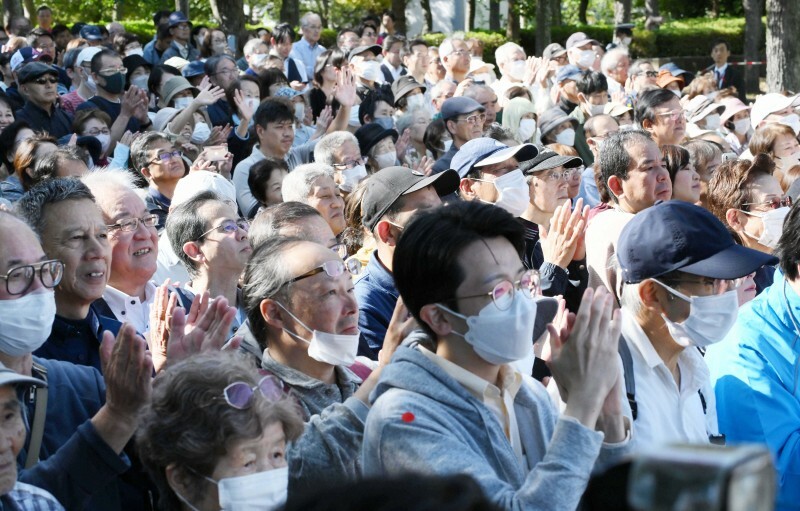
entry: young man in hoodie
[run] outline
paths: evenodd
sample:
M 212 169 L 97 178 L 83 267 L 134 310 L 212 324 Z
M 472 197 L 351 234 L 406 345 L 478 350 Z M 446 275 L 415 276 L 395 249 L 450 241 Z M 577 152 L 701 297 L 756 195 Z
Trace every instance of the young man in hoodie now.
M 565 411 L 560 416 L 541 384 L 515 371 L 509 364 L 530 355 L 538 304 L 536 297 L 538 274 L 524 268 L 519 255 L 523 246 L 523 228 L 507 211 L 472 200 L 423 212 L 407 225 L 396 249 L 393 260 L 396 285 L 410 312 L 431 338 L 436 347 L 399 347 L 370 398 L 374 401 L 365 427 L 362 459 L 364 474 L 395 475 L 409 471 L 435 475 L 467 474 L 476 480 L 492 503 L 504 509 L 575 510 L 597 459 L 617 456 L 628 450 L 628 421 L 623 417 L 617 346 L 620 325 L 618 313 L 612 314 L 612 297 L 603 290 L 586 292 L 581 309 L 559 329 L 548 325 L 554 355 L 550 365 L 561 390 L 570 394 Z M 542 320 L 550 321 L 555 311 L 541 308 Z

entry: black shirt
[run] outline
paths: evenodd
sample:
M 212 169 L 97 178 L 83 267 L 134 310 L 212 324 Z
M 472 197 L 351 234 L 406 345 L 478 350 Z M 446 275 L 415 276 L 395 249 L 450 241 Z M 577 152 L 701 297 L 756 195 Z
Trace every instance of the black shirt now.
M 97 108 L 106 113 L 111 117 L 113 123 L 121 113 L 121 103 L 110 101 L 99 96 L 94 96 L 76 108 L 76 112 L 85 109 Z M 131 117 L 126 127 L 127 130 L 133 133 L 140 131 L 141 127 L 141 123 L 138 119 Z
M 48 112 L 36 105 L 30 102 L 26 102 L 24 107 L 15 113 L 15 120 L 25 120 L 34 131 L 45 131 L 55 138 L 59 138 L 72 133 L 72 116 L 60 108 L 55 106 L 51 107 L 51 112 Z

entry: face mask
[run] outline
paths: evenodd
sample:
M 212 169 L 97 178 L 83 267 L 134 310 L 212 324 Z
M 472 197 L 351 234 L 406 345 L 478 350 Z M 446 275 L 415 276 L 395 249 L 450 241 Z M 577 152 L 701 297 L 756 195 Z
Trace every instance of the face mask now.
M 254 112 L 256 111 L 260 104 L 260 100 L 258 98 L 248 97 L 249 98 L 245 98 L 245 102 L 253 111 Z
M 250 57 L 250 63 L 251 67 L 256 67 L 261 66 L 268 56 L 268 54 L 252 54 Z
M 362 61 L 358 67 L 358 75 L 365 80 L 370 81 L 376 81 L 380 79 L 381 74 L 380 68 L 380 64 L 376 61 Z
M 0 352 L 16 358 L 31 353 L 41 347 L 50 335 L 56 312 L 56 305 L 53 291 L 43 289 L 39 291 L 27 294 L 19 298 L 8 300 L 0 300 Z
M 390 117 L 381 117 L 375 118 L 373 122 L 379 125 L 383 128 L 387 130 L 394 129 L 394 119 Z
M 179 110 L 187 108 L 191 103 L 193 98 L 189 97 L 181 97 L 183 98 L 178 98 L 174 100 L 173 101 L 174 108 L 179 109 Z
M 751 123 L 750 118 L 744 118 L 733 122 L 734 130 L 737 134 L 742 135 L 746 134 L 749 130 Z
M 282 508 L 286 501 L 288 488 L 288 466 L 244 476 L 224 478 L 219 481 L 204 476 L 206 480 L 218 486 L 219 504 L 221 509 L 227 511 L 270 511 Z M 197 507 L 188 502 L 181 494 L 173 489 L 180 500 L 194 511 L 198 511 Z
M 518 168 L 502 176 L 495 179 L 493 183 L 499 192 L 499 197 L 495 205 L 504 209 L 516 217 L 525 212 L 529 203 L 529 188 L 522 173 Z
M 705 118 L 706 124 L 705 122 L 706 129 L 711 130 L 715 130 L 719 128 L 720 124 L 720 115 L 716 113 L 709 115 Z
M 621 45 L 627 47 L 631 44 L 632 40 L 632 38 L 630 37 L 624 37 L 626 38 L 622 38 L 620 42 Z
M 93 95 L 96 94 L 97 89 L 97 85 L 93 78 L 89 73 L 85 73 L 84 78 L 84 82 Z
M 594 50 L 589 49 L 587 50 L 582 50 L 579 55 L 578 62 L 578 66 L 585 68 L 591 68 L 596 60 L 596 56 Z
M 389 167 L 394 166 L 396 162 L 396 153 L 390 152 L 391 153 L 386 153 L 375 155 L 374 158 L 380 170 Z
M 655 280 L 661 285 L 667 289 L 671 294 L 690 303 L 690 313 L 686 320 L 680 323 L 671 322 L 663 313 L 662 316 L 671 335 L 677 344 L 684 347 L 692 345 L 699 347 L 706 347 L 722 340 L 736 322 L 738 306 L 737 290 L 731 290 L 719 295 L 689 297 Z
M 295 103 L 294 106 L 294 112 L 295 118 L 297 121 L 301 121 L 304 119 L 305 115 L 305 104 L 303 103 Z
M 779 122 L 788 126 L 792 128 L 796 136 L 800 134 L 800 116 L 797 114 L 791 114 L 783 117 Z
M 569 128 L 556 135 L 556 143 L 569 146 L 573 146 L 575 139 L 575 129 Z
M 510 77 L 516 80 L 523 81 L 526 69 L 526 60 L 518 60 L 509 64 L 508 70 Z
M 619 125 L 619 131 L 628 131 L 636 129 L 634 128 L 636 127 L 632 124 L 627 124 L 623 125 Z
M 102 153 L 106 154 L 108 151 L 110 144 L 111 139 L 109 134 L 100 134 L 95 137 L 96 138 L 100 141 L 102 149 Z
M 708 99 L 712 101 L 714 101 L 718 95 L 719 93 L 719 91 L 712 91 L 706 94 L 705 94 Z
M 102 87 L 108 92 L 112 94 L 117 94 L 121 93 L 124 89 L 125 81 L 125 76 L 121 73 L 118 72 L 108 77 L 104 77 L 106 84 Z
M 352 168 L 343 170 L 342 174 L 344 181 L 339 187 L 342 190 L 346 192 L 350 192 L 355 189 L 360 181 L 367 177 L 367 171 L 365 165 L 358 165 Z
M 445 152 L 449 151 L 452 145 L 452 139 L 448 139 L 444 141 L 444 150 Z
M 604 112 L 605 104 L 600 105 L 592 104 L 588 104 L 591 116 L 593 116 L 602 115 Z
M 520 138 L 520 142 L 525 142 L 531 139 L 535 133 L 536 127 L 536 121 L 533 119 L 522 119 L 519 126 L 518 131 Z
M 307 330 L 313 332 L 311 341 L 285 329 L 282 329 L 291 336 L 301 341 L 309 344 L 308 350 L 308 354 L 311 358 L 320 362 L 332 365 L 349 366 L 353 364 L 357 353 L 360 334 L 347 335 L 345 334 L 336 334 L 314 330 L 310 328 L 296 317 L 282 305 L 278 303 L 291 317 Z
M 135 55 L 143 56 L 143 49 L 141 48 L 134 48 L 134 49 L 126 51 L 124 56 L 129 57 Z
M 136 87 L 145 91 L 148 91 L 148 86 L 149 74 L 144 75 L 139 75 L 130 79 L 131 85 L 136 86 Z
M 464 339 L 480 357 L 491 364 L 497 365 L 510 363 L 527 357 L 533 349 L 533 343 L 532 339 L 537 307 L 536 301 L 523 295 L 523 293 L 516 291 L 510 308 L 504 311 L 500 310 L 493 302 L 489 302 L 476 316 L 466 316 L 453 311 L 441 304 L 436 304 L 442 309 L 455 316 L 464 319 L 467 323 L 468 331 L 464 334 L 453 331 L 454 334 Z
M 407 110 L 410 111 L 419 108 L 424 108 L 424 96 L 421 94 L 415 94 L 415 95 L 408 97 L 406 102 L 407 106 Z
M 781 207 L 762 214 L 752 213 L 747 214 L 761 218 L 763 227 L 762 233 L 760 237 L 756 239 L 751 235 L 744 231 L 747 236 L 757 241 L 761 245 L 774 249 L 777 245 L 782 233 L 783 225 L 784 221 L 790 210 L 790 207 Z
M 207 141 L 211 133 L 211 130 L 208 124 L 203 122 L 196 123 L 192 134 L 190 139 L 192 143 L 201 144 Z

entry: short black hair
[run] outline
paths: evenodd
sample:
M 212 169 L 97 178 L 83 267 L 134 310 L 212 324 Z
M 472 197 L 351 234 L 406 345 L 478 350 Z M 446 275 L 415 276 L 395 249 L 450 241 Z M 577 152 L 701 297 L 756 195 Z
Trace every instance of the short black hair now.
M 394 97 L 390 88 L 382 85 L 368 92 L 364 97 L 361 104 L 359 106 L 358 116 L 360 124 L 362 125 L 366 124 L 364 117 L 368 115 L 374 121 L 375 110 L 379 101 L 385 102 L 391 106 L 394 106 Z
M 11 153 L 14 147 L 17 136 L 22 129 L 32 129 L 30 125 L 25 120 L 17 119 L 0 132 L 0 162 L 13 173 L 13 164 L 14 154 Z
M 90 68 L 93 73 L 98 73 L 102 68 L 102 60 L 104 57 L 115 58 L 122 58 L 116 51 L 109 49 L 103 49 L 94 55 L 91 60 L 91 64 Z
M 713 49 L 717 46 L 721 44 L 725 45 L 727 51 L 731 51 L 730 45 L 728 41 L 726 39 L 718 38 L 713 41 L 709 51 L 713 51 Z
M 393 20 L 391 21 L 396 21 L 396 17 L 395 13 L 391 10 L 389 9 L 385 9 L 382 13 L 381 17 L 382 16 L 388 16 Z
M 649 120 L 654 123 L 656 119 L 655 108 L 676 98 L 675 94 L 669 90 L 660 88 L 645 91 L 640 93 L 635 106 L 634 115 L 634 122 L 641 127 L 643 120 Z
M 401 50 L 400 57 L 401 55 L 401 59 L 412 54 L 413 52 L 413 47 L 418 46 L 424 46 L 428 49 L 429 44 L 422 39 L 418 38 L 408 41 Z
M 172 35 L 171 30 L 168 24 L 157 25 L 156 36 L 157 40 L 162 40 L 171 39 Z
M 280 43 L 284 38 L 288 37 L 290 41 L 294 41 L 296 34 L 292 26 L 288 23 L 281 23 L 274 27 L 271 34 L 271 37 L 274 38 L 277 43 Z
M 171 11 L 167 10 L 161 10 L 156 12 L 155 12 L 152 19 L 153 19 L 154 26 L 158 27 L 158 26 L 162 24 L 170 18 Z
M 332 48 L 323 52 L 317 57 L 314 68 L 314 74 L 313 79 L 319 84 L 323 84 L 323 79 L 322 74 L 326 66 L 330 65 L 340 70 L 346 63 L 345 55 L 343 51 L 338 48 Z
M 283 98 L 277 98 L 271 97 L 263 100 L 257 110 L 254 116 L 254 121 L 255 125 L 260 126 L 266 130 L 268 123 L 275 123 L 289 121 L 294 122 L 294 109 L 291 103 L 287 100 Z
M 374 22 L 370 20 L 366 20 L 361 22 L 355 32 L 360 36 L 358 37 L 363 37 L 363 33 L 367 28 L 371 28 L 375 31 L 377 36 L 378 26 Z
M 580 77 L 576 82 L 577 92 L 587 95 L 599 92 L 608 91 L 608 83 L 606 77 L 602 73 L 595 71 L 587 70 L 582 73 Z
M 798 264 L 800 264 L 800 203 L 796 202 L 791 208 L 787 216 L 784 221 L 782 233 L 775 250 L 775 255 L 780 258 L 779 266 L 787 280 L 793 281 L 800 277 L 800 272 L 798 272 Z
M 41 6 L 37 8 L 37 14 L 43 11 L 47 10 L 52 12 L 51 8 L 49 6 L 45 5 L 41 5 Z
M 172 66 L 164 64 L 153 66 L 148 79 L 148 87 L 149 91 L 158 95 L 162 78 L 164 73 L 168 73 L 177 76 L 182 76 L 180 71 Z
M 664 159 L 666 168 L 670 176 L 670 179 L 674 187 L 676 174 L 691 162 L 689 151 L 684 147 L 676 145 L 667 145 L 669 144 L 661 146 L 661 153 Z
M 281 69 L 273 68 L 269 68 L 263 70 L 258 73 L 258 77 L 262 84 L 261 93 L 261 98 L 263 99 L 269 96 L 269 87 L 276 84 L 285 83 L 288 88 L 289 83 L 288 79 Z
M 55 37 L 64 32 L 70 32 L 68 27 L 66 25 L 62 24 L 57 24 L 52 27 L 52 28 L 51 32 L 54 38 Z
M 435 335 L 420 316 L 421 308 L 427 304 L 443 303 L 457 311 L 455 296 L 456 290 L 464 280 L 467 270 L 457 264 L 458 258 L 468 245 L 478 240 L 505 237 L 521 255 L 524 245 L 524 228 L 511 214 L 496 206 L 475 201 L 460 201 L 452 204 L 418 212 L 406 226 L 396 246 L 393 258 L 393 270 L 396 286 L 409 310 L 425 331 L 435 339 Z
M 274 171 L 279 170 L 289 171 L 287 163 L 283 159 L 267 158 L 256 163 L 250 168 L 247 181 L 249 189 L 254 197 L 262 206 L 266 206 L 267 188 L 267 184 Z
M 602 178 L 602 186 L 607 189 L 607 185 L 608 181 L 611 176 L 616 176 L 624 181 L 628 179 L 628 171 L 631 161 L 630 153 L 628 151 L 628 147 L 636 143 L 646 143 L 648 140 L 652 142 L 652 138 L 648 132 L 643 130 L 628 130 L 624 131 L 619 131 L 609 135 L 607 139 L 601 143 L 597 161 Z M 674 96 L 670 91 L 665 91 L 671 94 Z

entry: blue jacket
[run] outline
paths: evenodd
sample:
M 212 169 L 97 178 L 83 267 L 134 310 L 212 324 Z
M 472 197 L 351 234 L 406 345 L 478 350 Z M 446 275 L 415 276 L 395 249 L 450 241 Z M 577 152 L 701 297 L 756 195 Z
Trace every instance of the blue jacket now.
M 376 360 L 383 343 L 387 329 L 399 296 L 392 274 L 377 258 L 377 250 L 372 252 L 364 274 L 355 284 L 354 290 L 359 306 L 359 318 L 358 325 L 361 333 L 359 344 L 358 354 Z
M 107 330 L 116 336 L 122 324 L 114 318 L 98 314 L 92 305 L 85 321 L 80 323 L 66 320 L 56 315 L 51 333 L 44 345 L 34 352 L 37 357 L 66 361 L 74 364 L 91 366 L 102 372 L 99 349 L 102 340 L 103 332 Z
M 765 443 L 772 452 L 779 475 L 778 511 L 800 510 L 800 376 L 798 372 L 800 311 L 800 297 L 786 282 L 782 274 L 776 271 L 774 284 L 741 309 L 736 323 L 724 340 L 708 348 L 706 356 L 716 397 L 719 428 L 730 444 L 747 442 Z

